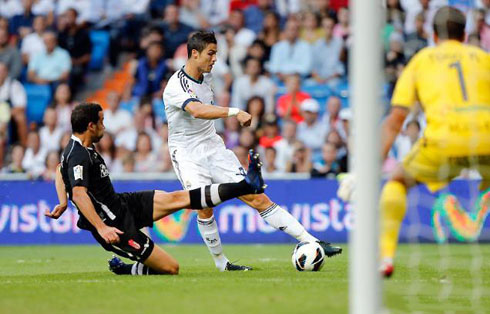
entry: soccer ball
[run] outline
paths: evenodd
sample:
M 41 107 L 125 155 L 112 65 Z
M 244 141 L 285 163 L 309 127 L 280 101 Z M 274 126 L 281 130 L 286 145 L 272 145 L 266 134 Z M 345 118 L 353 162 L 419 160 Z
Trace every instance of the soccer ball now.
M 319 271 L 323 267 L 325 258 L 325 254 L 323 249 L 318 243 L 314 242 L 299 242 L 296 246 L 292 254 L 292 262 L 295 268 L 299 271 Z

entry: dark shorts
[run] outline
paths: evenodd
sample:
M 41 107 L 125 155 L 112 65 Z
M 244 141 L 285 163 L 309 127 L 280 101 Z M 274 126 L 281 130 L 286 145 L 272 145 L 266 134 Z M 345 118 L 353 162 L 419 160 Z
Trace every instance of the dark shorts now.
M 140 191 L 142 192 L 124 193 L 118 194 L 121 199 L 121 208 L 118 215 L 114 221 L 107 224 L 120 230 L 125 233 L 119 235 L 121 241 L 116 244 L 107 244 L 96 230 L 92 230 L 93 237 L 108 251 L 114 252 L 121 256 L 137 261 L 142 262 L 148 258 L 154 247 L 153 241 L 139 229 L 146 227 L 151 227 L 153 224 L 153 201 L 155 191 Z

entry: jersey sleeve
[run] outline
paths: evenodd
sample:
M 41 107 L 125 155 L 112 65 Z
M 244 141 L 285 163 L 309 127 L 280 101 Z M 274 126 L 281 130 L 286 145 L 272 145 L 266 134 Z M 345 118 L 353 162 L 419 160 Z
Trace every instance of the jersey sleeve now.
M 167 106 L 172 106 L 180 108 L 185 111 L 185 107 L 186 107 L 188 103 L 195 101 L 196 102 L 201 102 L 195 93 L 191 89 L 187 87 L 184 81 L 177 79 L 169 83 L 166 88 L 163 96 L 164 104 Z
M 409 108 L 414 104 L 417 99 L 415 72 L 417 61 L 418 60 L 417 56 L 414 56 L 407 66 L 403 69 L 402 73 L 398 79 L 395 87 L 391 102 L 392 106 L 399 106 Z
M 67 172 L 71 187 L 79 186 L 88 187 L 89 183 L 89 168 L 91 164 L 90 158 L 87 152 L 79 151 L 79 154 L 73 153 L 67 162 Z

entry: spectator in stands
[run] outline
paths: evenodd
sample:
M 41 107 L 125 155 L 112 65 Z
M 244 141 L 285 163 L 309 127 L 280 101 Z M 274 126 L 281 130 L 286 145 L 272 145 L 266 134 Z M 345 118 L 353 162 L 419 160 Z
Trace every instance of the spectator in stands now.
M 207 20 L 200 7 L 200 0 L 180 0 L 179 16 L 179 20 L 183 23 L 190 26 L 195 29 L 207 29 L 210 25 Z
M 264 118 L 263 134 L 259 140 L 259 145 L 263 148 L 273 147 L 275 143 L 281 140 L 282 138 L 279 132 L 279 128 L 277 118 L 272 114 L 267 114 Z
M 225 22 L 229 18 L 230 6 L 230 0 L 209 0 L 207 1 L 200 1 L 200 8 L 206 20 L 209 24 L 211 28 L 217 27 Z
M 232 148 L 239 145 L 239 140 L 240 132 L 239 134 L 240 129 L 240 125 L 238 121 L 235 117 L 230 117 L 232 118 L 225 119 L 224 122 L 225 128 L 223 136 L 226 147 L 231 149 Z
M 120 108 L 120 103 L 121 97 L 117 92 L 113 91 L 107 95 L 107 100 L 108 108 L 104 112 L 104 122 L 106 130 L 112 134 L 116 136 L 121 132 L 130 127 L 132 123 L 132 119 L 130 113 L 126 110 Z
M 139 60 L 135 75 L 135 80 L 132 94 L 138 97 L 149 96 L 153 96 L 154 93 L 160 90 L 162 81 L 164 80 L 168 70 L 166 64 L 164 57 L 163 59 L 164 53 L 161 42 L 152 42 L 147 49 L 146 56 Z
M 284 119 L 290 119 L 298 123 L 304 120 L 301 114 L 300 104 L 306 99 L 312 98 L 309 94 L 300 90 L 301 84 L 301 77 L 297 74 L 292 74 L 287 76 L 286 80 L 287 94 L 283 95 L 278 99 L 277 104 L 277 109 L 276 109 L 278 116 Z
M 0 15 L 0 29 L 6 30 L 8 33 L 9 25 L 9 20 L 6 18 Z
M 257 132 L 260 130 L 262 126 L 262 122 L 265 112 L 265 103 L 263 98 L 259 96 L 252 96 L 247 102 L 246 109 L 245 111 L 249 113 L 252 117 L 252 121 L 250 126 L 248 127 Z
M 134 156 L 135 156 L 135 172 L 151 172 L 157 170 L 157 159 L 155 155 L 152 150 L 152 141 L 149 135 L 144 132 L 140 132 L 137 138 L 136 149 Z
M 52 105 L 55 109 L 57 113 L 57 119 L 59 128 L 65 132 L 67 131 L 71 131 L 71 114 L 73 107 L 72 94 L 68 84 L 64 83 L 58 85 L 55 91 L 54 95 L 54 99 Z
M 285 171 L 287 163 L 292 161 L 295 145 L 301 142 L 299 142 L 296 137 L 297 126 L 296 122 L 289 120 L 284 120 L 282 127 L 282 133 L 281 131 L 282 139 L 275 143 L 273 147 L 276 149 L 277 154 L 276 159 L 276 163 L 278 167 L 281 171 Z
M 139 133 L 144 132 L 149 135 L 152 141 L 152 147 L 160 147 L 161 143 L 161 139 L 159 138 L 158 134 L 154 129 L 153 125 L 145 125 L 145 115 L 140 108 L 133 115 L 133 120 L 129 127 L 115 135 L 115 143 L 118 150 L 124 149 L 124 150 L 133 152 L 136 148 L 137 140 Z
M 83 28 L 77 25 L 78 12 L 72 8 L 67 10 L 64 14 L 66 21 L 66 29 L 58 35 L 59 46 L 64 49 L 70 54 L 72 66 L 70 74 L 70 87 L 74 93 L 78 90 L 79 86 L 83 85 L 84 81 L 84 77 L 87 71 L 91 56 L 92 48 L 92 44 L 88 32 Z
M 241 146 L 237 146 L 231 150 L 234 152 L 238 159 L 242 167 L 246 170 L 248 170 L 248 151 L 245 147 Z
M 11 161 L 8 166 L 7 166 L 2 169 L 2 173 L 24 173 L 25 171 L 22 165 L 22 163 L 24 155 L 24 149 L 22 145 L 17 144 L 12 147 L 11 157 Z
M 18 14 L 14 16 L 10 19 L 9 26 L 10 27 L 9 32 L 21 38 L 23 38 L 27 35 L 32 31 L 32 26 L 34 18 L 35 17 L 32 11 L 33 0 L 23 0 L 23 10 L 22 14 Z
M 266 55 L 266 49 L 265 44 L 262 40 L 258 39 L 257 39 L 248 47 L 247 52 L 245 59 L 250 58 L 254 58 L 259 60 L 262 68 L 263 70 L 268 57 Z
M 403 131 L 397 138 L 394 144 L 394 148 L 396 155 L 396 159 L 400 162 L 402 162 L 404 158 L 410 151 L 413 146 L 420 137 L 421 127 L 417 120 L 410 120 L 406 125 Z
M 385 55 L 385 73 L 386 79 L 390 86 L 388 93 L 390 97 L 393 91 L 396 82 L 406 62 L 405 56 L 403 50 L 403 38 L 401 34 L 395 32 L 390 35 L 390 47 L 389 51 Z
M 339 117 L 341 121 L 341 128 L 338 129 L 339 133 L 345 142 L 346 141 L 347 141 L 349 137 L 350 133 L 350 122 L 352 118 L 352 113 L 350 108 L 342 108 L 339 114 Z
M 347 153 L 344 141 L 339 132 L 335 129 L 331 129 L 327 134 L 325 140 L 325 142 L 331 143 L 331 144 L 335 145 L 337 152 L 337 158 L 339 159 L 341 158 Z
M 323 17 L 328 16 L 333 17 L 331 18 L 336 18 L 337 14 L 336 9 L 331 5 L 333 4 L 331 0 L 317 0 L 313 1 L 310 1 L 309 5 L 309 9 Z
M 59 153 L 56 151 L 51 151 L 47 154 L 45 164 L 45 169 L 42 173 L 40 177 L 41 178 L 46 181 L 54 181 L 56 177 L 57 167 L 60 162 Z
M 288 74 L 299 73 L 302 77 L 306 77 L 311 74 L 312 60 L 312 53 L 310 45 L 299 38 L 299 26 L 297 21 L 293 19 L 289 19 L 285 26 L 284 35 L 284 39 L 274 45 L 272 48 L 269 66 L 269 71 L 283 81 Z
M 36 16 L 33 22 L 33 26 L 34 32 L 30 33 L 31 34 L 26 35 L 22 41 L 21 48 L 22 59 L 24 64 L 27 65 L 29 61 L 34 55 L 45 52 L 45 45 L 42 36 L 46 29 L 46 16 Z
M 286 164 L 286 172 L 291 173 L 310 173 L 312 167 L 311 158 L 311 152 L 300 142 L 295 145 L 292 160 Z
M 23 5 L 22 7 L 22 2 L 18 0 L 3 0 L 1 5 L 0 6 L 0 16 L 3 16 L 9 19 L 10 18 L 16 15 L 21 14 L 24 10 Z
M 9 36 L 8 31 L 4 29 L 0 29 L 0 61 L 6 65 L 7 65 L 9 76 L 15 79 L 19 78 L 21 73 L 22 67 L 22 62 L 20 54 L 18 50 L 14 47 L 9 45 Z
M 104 132 L 104 136 L 101 139 L 97 145 L 97 149 L 98 153 L 102 156 L 106 164 L 107 168 L 111 171 L 112 171 L 112 165 L 116 156 L 116 148 L 114 143 L 114 139 L 113 135 L 109 132 Z
M 267 13 L 268 12 L 273 10 L 273 0 L 257 0 L 256 4 L 249 5 L 244 11 L 245 22 L 245 26 L 255 32 L 255 34 L 259 34 L 262 29 L 264 19 Z
M 249 99 L 253 96 L 261 96 L 265 101 L 267 112 L 274 112 L 274 106 L 275 84 L 269 78 L 262 74 L 262 69 L 260 60 L 253 58 L 249 58 L 245 60 L 245 74 L 235 79 L 233 85 L 232 102 L 233 106 L 244 110 Z
M 162 142 L 156 154 L 157 156 L 157 164 L 158 162 L 157 171 L 160 172 L 169 172 L 173 171 L 173 168 L 168 146 L 168 124 L 164 123 L 160 128 L 159 134 Z
M 256 135 L 254 131 L 248 128 L 242 128 L 240 132 L 239 142 L 240 146 L 244 147 L 247 151 L 251 149 L 255 149 L 258 145 L 258 141 Z
M 394 27 L 395 31 L 399 31 L 397 32 L 403 31 L 403 25 L 405 18 L 405 13 L 401 5 L 399 0 L 387 0 L 386 4 L 387 18 L 388 23 L 389 23 Z
M 71 59 L 68 52 L 58 46 L 57 41 L 56 34 L 50 31 L 46 31 L 43 35 L 46 51 L 35 55 L 29 62 L 28 71 L 28 80 L 36 84 L 50 84 L 54 87 L 62 82 L 67 82 L 69 78 L 71 67 Z
M 122 159 L 122 172 L 127 173 L 131 173 L 135 172 L 136 161 L 133 153 L 127 153 Z
M 406 41 L 404 47 L 404 55 L 407 60 L 411 58 L 414 54 L 428 45 L 428 34 L 426 33 L 424 28 L 425 18 L 423 13 L 419 13 L 416 17 L 415 24 L 415 32 L 406 35 Z
M 349 36 L 350 36 L 349 13 L 348 9 L 345 7 L 341 7 L 343 8 L 340 8 L 337 14 L 338 22 L 335 26 L 333 30 L 333 36 L 345 40 L 343 41 L 347 41 Z
M 318 102 L 314 99 L 305 99 L 301 104 L 301 108 L 304 121 L 298 124 L 297 135 L 298 139 L 305 144 L 306 147 L 311 150 L 314 157 L 321 153 L 321 149 L 328 131 L 328 127 L 321 122 L 318 117 L 319 107 Z
M 70 131 L 65 131 L 62 136 L 60 140 L 60 150 L 59 152 L 61 156 L 62 152 L 64 149 L 68 144 L 71 138 L 72 133 L 71 129 Z
M 8 69 L 6 64 L 0 61 L 0 106 L 3 112 L 9 112 L 9 116 L 2 120 L 6 122 L 0 122 L 0 133 L 4 132 L 6 134 L 9 127 L 11 132 L 8 140 L 11 144 L 19 141 L 22 145 L 26 145 L 27 133 L 27 125 L 25 109 L 27 104 L 27 99 L 25 90 L 21 83 L 14 79 L 9 77 Z M 3 154 L 2 150 L 5 143 L 0 138 L 0 166 L 2 163 Z M 2 138 L 7 141 L 7 137 L 0 136 Z
M 280 23 L 280 19 L 278 14 L 274 12 L 270 11 L 265 14 L 262 25 L 262 29 L 258 36 L 258 38 L 264 42 L 265 46 L 265 59 L 269 61 L 270 57 L 272 48 L 280 39 L 281 34 Z
M 177 5 L 171 4 L 165 8 L 165 13 L 162 28 L 164 33 L 165 41 L 165 58 L 169 59 L 173 57 L 178 47 L 182 44 L 186 43 L 187 39 L 189 35 L 193 30 L 193 28 L 179 21 L 179 10 Z
M 34 0 L 34 2 L 32 6 L 32 12 L 36 17 L 39 16 L 44 16 L 47 20 L 48 25 L 52 25 L 54 20 L 54 13 L 56 6 L 55 1 L 53 0 Z
M 22 163 L 22 167 L 33 177 L 37 177 L 42 174 L 45 168 L 45 159 L 48 152 L 43 148 L 41 146 L 39 133 L 36 131 L 29 131 L 27 139 L 27 146 Z
M 264 156 L 264 167 L 262 167 L 262 172 L 265 174 L 282 174 L 282 172 L 277 166 L 277 159 L 276 161 L 277 154 L 276 149 L 273 147 L 269 147 L 265 149 Z
M 241 46 L 246 47 L 250 46 L 255 39 L 256 35 L 253 31 L 245 27 L 245 20 L 244 16 L 243 11 L 236 9 L 230 12 L 229 18 L 227 22 L 236 32 L 235 39 L 235 43 Z
M 328 128 L 329 130 L 334 129 L 339 129 L 343 126 L 341 126 L 341 121 L 339 115 L 340 109 L 341 111 L 341 106 L 342 106 L 340 98 L 334 95 L 332 95 L 327 99 L 326 108 L 326 112 L 323 114 L 322 121 Z
M 217 60 L 225 60 L 231 71 L 232 76 L 235 77 L 242 75 L 243 71 L 242 67 L 242 63 L 247 53 L 247 49 L 243 46 L 236 43 L 235 38 L 236 32 L 234 28 L 230 26 L 225 25 L 217 37 L 218 47 L 219 48 L 217 53 L 218 57 Z
M 342 40 L 333 36 L 333 30 L 335 23 L 333 19 L 329 17 L 324 17 L 322 20 L 322 26 L 325 36 L 314 44 L 313 68 L 312 77 L 317 83 L 324 84 L 328 84 L 331 88 L 335 88 L 339 83 L 341 77 L 345 74 L 345 70 L 340 58 L 343 45 Z
M 332 143 L 326 142 L 322 147 L 322 159 L 319 161 L 314 163 L 311 172 L 311 177 L 325 177 L 335 179 L 337 174 L 339 174 L 341 171 L 340 163 L 337 160 L 337 150 L 336 146 Z
M 320 27 L 320 16 L 315 12 L 311 11 L 307 11 L 302 14 L 302 23 L 300 33 L 300 38 L 309 44 L 313 44 L 325 36 L 324 33 L 325 31 Z
M 59 127 L 57 123 L 57 113 L 54 107 L 49 107 L 45 110 L 43 119 L 44 125 L 39 131 L 39 134 L 41 142 L 41 147 L 48 152 L 52 151 L 56 151 L 60 150 L 60 142 L 62 135 L 63 137 L 64 130 Z

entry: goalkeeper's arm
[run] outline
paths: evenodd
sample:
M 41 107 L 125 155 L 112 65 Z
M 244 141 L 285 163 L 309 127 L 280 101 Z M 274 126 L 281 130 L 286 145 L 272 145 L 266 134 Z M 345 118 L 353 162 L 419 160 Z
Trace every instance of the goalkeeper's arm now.
M 386 158 L 395 140 L 398 135 L 409 112 L 408 108 L 394 105 L 392 108 L 389 115 L 384 121 L 382 125 L 381 144 L 381 154 L 383 162 Z

